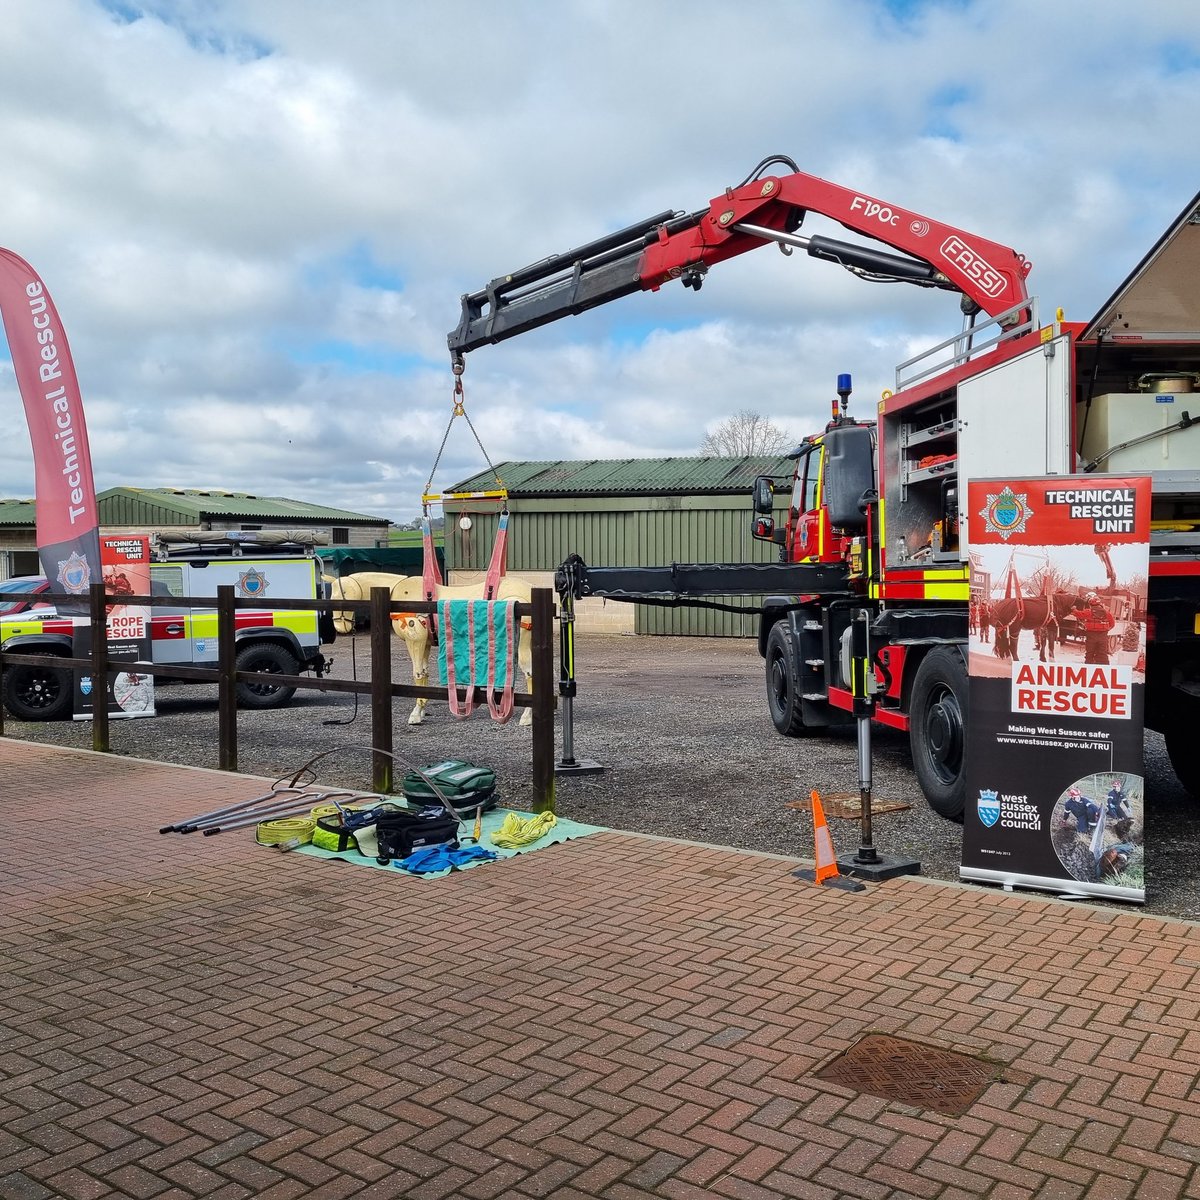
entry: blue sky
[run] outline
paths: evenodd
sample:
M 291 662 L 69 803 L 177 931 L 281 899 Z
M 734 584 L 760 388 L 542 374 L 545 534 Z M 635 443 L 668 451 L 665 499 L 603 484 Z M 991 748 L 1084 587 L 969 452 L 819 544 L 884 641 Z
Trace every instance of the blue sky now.
M 767 0 L 738 7 L 696 0 L 682 22 L 675 9 L 627 0 L 419 6 L 372 0 L 337 6 L 310 0 L 45 0 L 7 7 L 0 49 L 0 241 L 39 269 L 65 321 L 84 392 L 97 486 L 215 486 L 322 502 L 405 521 L 413 517 L 452 409 L 446 334 L 457 323 L 462 292 L 664 209 L 698 210 L 774 152 L 789 155 L 805 171 L 1014 247 L 1035 262 L 1029 289 L 1072 319 L 1088 319 L 1200 185 L 1188 166 L 1200 80 L 1200 7 L 1187 0 L 1138 5 L 931 0 Z M 863 405 L 891 383 L 893 364 L 960 328 L 953 295 L 861 283 L 826 263 L 768 248 L 714 267 L 698 295 L 671 284 L 473 353 L 467 363 L 468 411 L 493 461 L 694 454 L 706 431 L 739 409 L 756 409 L 797 438 L 822 422 L 837 373 L 851 371 Z M 0 496 L 31 496 L 34 468 L 21 435 L 0 443 Z M 442 455 L 441 488 L 486 466 L 461 421 Z M 0 413 L 19 431 L 20 404 L 9 363 L 0 354 Z M 853 240 L 842 228 L 811 215 L 803 230 Z

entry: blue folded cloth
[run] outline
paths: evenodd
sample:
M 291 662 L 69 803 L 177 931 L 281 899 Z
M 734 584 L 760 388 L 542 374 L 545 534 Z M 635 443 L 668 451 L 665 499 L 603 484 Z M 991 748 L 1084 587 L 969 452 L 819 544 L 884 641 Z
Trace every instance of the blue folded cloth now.
M 401 869 L 418 874 L 424 874 L 461 867 L 474 862 L 494 861 L 498 855 L 479 846 L 461 847 L 452 847 L 448 844 L 440 844 L 419 849 L 402 860 L 394 860 L 393 865 Z

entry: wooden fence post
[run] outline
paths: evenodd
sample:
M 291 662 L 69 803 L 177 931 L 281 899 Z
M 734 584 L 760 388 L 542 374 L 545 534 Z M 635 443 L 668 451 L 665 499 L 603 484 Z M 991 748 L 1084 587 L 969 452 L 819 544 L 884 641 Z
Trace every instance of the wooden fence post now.
M 385 587 L 372 587 L 370 595 L 371 653 L 372 774 L 372 789 L 379 794 L 392 794 L 394 776 L 393 743 L 392 662 L 392 624 L 390 612 L 390 590 Z
M 219 717 L 219 767 L 223 770 L 237 772 L 237 720 L 235 615 L 234 588 L 230 585 L 218 585 L 217 592 L 218 681 Z
M 534 588 L 532 592 L 532 690 L 533 700 L 532 755 L 533 808 L 535 813 L 556 812 L 554 760 L 554 728 L 555 694 L 553 681 L 554 607 L 554 591 L 547 588 Z
M 92 675 L 92 747 L 94 751 L 106 753 L 110 751 L 110 741 L 108 699 L 108 655 L 106 598 L 104 583 L 91 583 L 89 590 Z M 75 682 L 75 673 L 71 672 L 72 688 Z

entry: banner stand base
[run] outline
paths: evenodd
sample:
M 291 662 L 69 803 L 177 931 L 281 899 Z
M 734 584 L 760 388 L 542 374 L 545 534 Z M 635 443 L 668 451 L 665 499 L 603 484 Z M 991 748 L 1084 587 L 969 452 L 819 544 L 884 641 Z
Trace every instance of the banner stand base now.
M 837 858 L 837 864 L 840 874 L 852 878 L 880 882 L 904 875 L 921 875 L 921 866 L 919 860 L 895 856 L 879 855 L 879 862 L 867 864 L 857 863 L 853 855 L 844 855 Z
M 1103 899 L 1145 904 L 1144 889 L 1097 883 L 1084 883 L 1058 877 L 1047 877 L 1032 875 L 1022 875 L 990 869 L 960 866 L 959 879 L 995 884 L 1008 893 L 1019 889 L 1051 894 L 1059 899 L 1073 901 Z

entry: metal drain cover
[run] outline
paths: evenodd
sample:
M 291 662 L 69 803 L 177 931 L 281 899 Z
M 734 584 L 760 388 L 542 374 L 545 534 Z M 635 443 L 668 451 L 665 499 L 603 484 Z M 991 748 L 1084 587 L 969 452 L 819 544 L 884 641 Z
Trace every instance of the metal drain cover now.
M 988 1085 L 1002 1076 L 1004 1067 L 968 1055 L 927 1046 L 920 1043 L 886 1035 L 868 1034 L 815 1073 L 816 1077 L 853 1090 L 950 1115 L 962 1115 L 978 1099 Z

